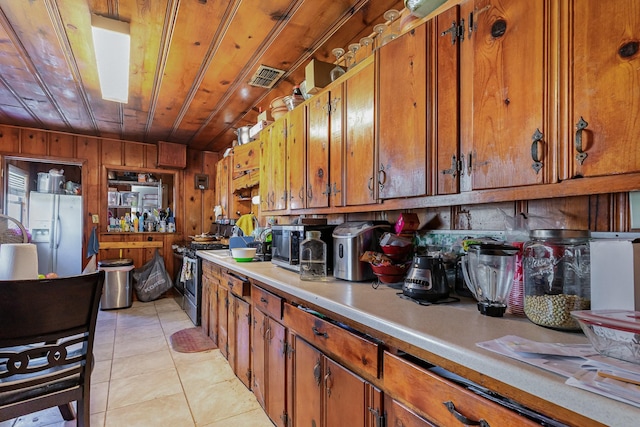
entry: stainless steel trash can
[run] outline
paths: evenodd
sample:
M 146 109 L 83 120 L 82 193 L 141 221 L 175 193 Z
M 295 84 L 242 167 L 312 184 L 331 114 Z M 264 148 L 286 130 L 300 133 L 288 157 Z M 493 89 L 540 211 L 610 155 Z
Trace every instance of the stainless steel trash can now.
M 133 259 L 111 259 L 98 262 L 98 269 L 105 271 L 105 278 L 100 306 L 101 310 L 127 308 L 132 305 L 133 290 L 131 272 L 134 268 Z

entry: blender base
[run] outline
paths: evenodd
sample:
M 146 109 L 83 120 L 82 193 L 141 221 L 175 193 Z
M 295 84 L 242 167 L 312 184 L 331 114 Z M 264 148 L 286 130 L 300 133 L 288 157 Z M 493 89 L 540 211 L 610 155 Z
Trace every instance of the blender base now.
M 482 302 L 478 302 L 477 307 L 481 314 L 486 315 L 492 317 L 503 317 L 504 313 L 506 310 L 506 306 L 490 305 Z

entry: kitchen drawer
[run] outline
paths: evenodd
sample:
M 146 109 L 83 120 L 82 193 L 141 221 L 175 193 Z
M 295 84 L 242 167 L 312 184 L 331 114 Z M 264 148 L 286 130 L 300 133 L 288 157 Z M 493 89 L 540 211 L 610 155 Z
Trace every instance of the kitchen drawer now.
M 253 187 L 259 184 L 259 170 L 257 170 L 239 174 L 233 177 L 233 190 L 235 191 Z
M 283 299 L 280 297 L 254 284 L 251 289 L 252 305 L 271 317 L 272 318 L 278 320 L 282 319 L 282 313 Z
M 364 373 L 377 378 L 379 374 L 379 345 L 374 342 L 303 310 L 288 304 L 284 304 L 284 324 L 321 351 L 330 355 L 338 362 L 350 368 L 357 373 Z
M 491 426 L 538 426 L 540 425 L 520 415 L 515 412 L 474 393 L 456 384 L 429 371 L 423 367 L 385 351 L 383 355 L 383 372 L 384 390 L 392 397 L 412 408 L 437 425 L 455 426 L 478 425 L 479 420 L 483 420 Z
M 222 271 L 220 275 L 220 283 L 227 286 L 230 292 L 235 295 L 242 298 L 250 295 L 250 283 L 247 278 L 240 276 L 228 271 Z
M 241 171 L 245 171 L 253 169 L 258 169 L 260 166 L 260 148 L 259 141 L 254 141 L 246 144 L 235 146 L 233 150 L 233 173 Z

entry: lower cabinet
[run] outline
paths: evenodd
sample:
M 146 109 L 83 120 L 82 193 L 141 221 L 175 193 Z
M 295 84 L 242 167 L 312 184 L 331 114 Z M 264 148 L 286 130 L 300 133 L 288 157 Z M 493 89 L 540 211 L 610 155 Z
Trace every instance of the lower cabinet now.
M 372 385 L 321 352 L 296 334 L 289 332 L 289 343 L 291 350 L 287 365 L 287 372 L 290 379 L 290 391 L 288 395 L 288 407 L 293 426 L 351 426 L 376 426 L 376 415 L 381 412 L 381 395 Z
M 280 427 L 288 426 L 288 416 L 286 406 L 286 356 L 288 347 L 286 339 L 286 328 L 281 324 L 283 299 L 253 283 L 251 291 L 252 313 L 251 349 L 252 379 L 251 388 L 258 401 L 274 424 Z
M 502 426 L 535 426 L 539 424 L 458 385 L 447 379 L 433 373 L 416 362 L 390 353 L 385 351 L 383 356 L 384 372 L 384 389 L 389 395 L 402 402 L 437 425 L 479 425 Z
M 218 346 L 218 294 L 220 269 L 210 262 L 203 261 L 202 278 L 202 292 L 201 315 L 201 326 L 204 334 L 208 335 Z
M 202 323 L 203 331 L 209 335 L 216 343 L 222 354 L 228 361 L 237 377 L 249 388 L 251 387 L 251 354 L 250 350 L 251 328 L 251 305 L 248 300 L 249 292 L 249 283 L 247 279 L 222 270 L 209 261 L 203 261 L 203 282 Z
M 227 359 L 235 374 L 253 393 L 273 423 L 279 427 L 365 427 L 394 426 L 399 427 L 476 425 L 507 426 L 535 426 L 548 419 L 524 407 L 512 410 L 518 403 L 510 401 L 508 407 L 500 404 L 497 394 L 490 399 L 467 388 L 469 382 L 410 355 L 386 347 L 384 343 L 341 323 L 333 321 L 326 315 L 286 302 L 284 298 L 266 290 L 267 286 L 257 282 L 251 283 L 240 274 L 220 267 L 211 267 L 206 260 L 203 264 L 203 292 L 209 314 L 203 316 L 203 327 L 216 337 L 219 349 Z M 576 420 L 568 419 L 570 425 L 582 425 Z
M 396 400 L 392 399 L 389 395 L 384 395 L 384 410 L 386 426 L 393 427 L 435 427 L 436 425 L 431 423 L 418 415 L 414 412 Z
M 286 393 L 286 367 L 285 358 L 287 349 L 286 338 L 286 330 L 284 326 L 254 307 L 253 312 L 252 351 L 252 382 L 251 387 L 258 401 L 274 424 L 283 427 L 287 426 Z
M 287 369 L 288 385 L 287 405 L 293 426 L 315 426 L 319 427 L 344 426 L 376 426 L 378 417 L 382 414 L 382 394 L 362 376 L 377 378 L 379 372 L 378 355 L 378 345 L 329 321 L 289 304 L 284 304 L 284 324 L 289 329 Z

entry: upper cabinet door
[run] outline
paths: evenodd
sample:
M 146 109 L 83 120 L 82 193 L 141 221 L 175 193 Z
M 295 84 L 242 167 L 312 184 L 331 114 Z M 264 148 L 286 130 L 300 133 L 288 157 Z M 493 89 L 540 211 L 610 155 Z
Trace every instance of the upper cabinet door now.
M 459 69 L 459 42 L 453 42 L 449 32 L 453 22 L 459 22 L 459 6 L 454 6 L 433 19 L 433 36 L 429 45 L 434 59 L 433 86 L 433 112 L 435 125 L 430 133 L 434 136 L 435 159 L 436 165 L 434 175 L 436 194 L 449 194 L 458 193 L 461 170 L 461 165 L 459 141 L 460 130 L 459 99 L 459 84 L 460 80 Z
M 573 89 L 573 95 L 570 99 L 571 111 L 567 131 L 569 164 L 574 165 L 568 176 L 597 176 L 640 171 L 640 158 L 638 144 L 640 133 L 640 3 L 636 0 L 577 0 L 570 2 L 570 19 L 572 55 L 570 59 L 571 70 L 569 87 Z
M 550 165 L 549 153 L 553 151 L 549 145 L 550 133 L 548 127 L 548 81 L 549 77 L 547 40 L 550 26 L 547 14 L 552 7 L 544 1 L 495 0 L 479 0 L 474 2 L 473 20 L 466 20 L 462 32 L 465 38 L 461 43 L 461 67 L 473 67 L 472 93 L 461 93 L 461 105 L 472 103 L 472 123 L 463 123 L 462 126 L 472 126 L 472 150 L 470 162 L 465 165 L 471 169 L 472 189 L 482 189 L 528 185 L 549 182 L 548 176 L 555 165 Z M 469 21 L 473 27 L 468 29 Z
M 307 165 L 306 158 L 306 105 L 300 105 L 289 113 L 288 134 L 287 148 L 288 152 L 287 165 L 287 172 L 289 176 L 289 209 L 301 209 L 306 207 L 306 169 Z
M 374 77 L 375 70 L 373 61 L 367 58 L 368 63 L 356 72 L 345 81 L 346 92 L 346 121 L 345 125 L 346 145 L 345 170 L 346 204 L 350 206 L 372 204 L 376 203 L 377 192 L 376 187 L 378 178 L 374 176 L 374 162 L 375 158 L 374 133 L 375 110 L 374 103 L 375 82 Z
M 378 165 L 379 192 L 377 196 L 381 199 L 403 197 L 423 196 L 427 194 L 427 146 L 428 142 L 427 131 L 428 126 L 427 109 L 427 29 L 431 27 L 431 22 L 427 22 L 381 47 L 378 58 L 379 86 L 378 114 L 379 120 L 379 137 L 378 141 L 379 159 Z
M 329 183 L 330 175 L 329 165 L 330 143 L 330 93 L 329 91 L 325 91 L 313 97 L 309 103 L 309 128 L 307 146 L 307 186 L 306 191 L 307 207 L 312 208 L 317 208 L 328 207 L 329 203 Z

